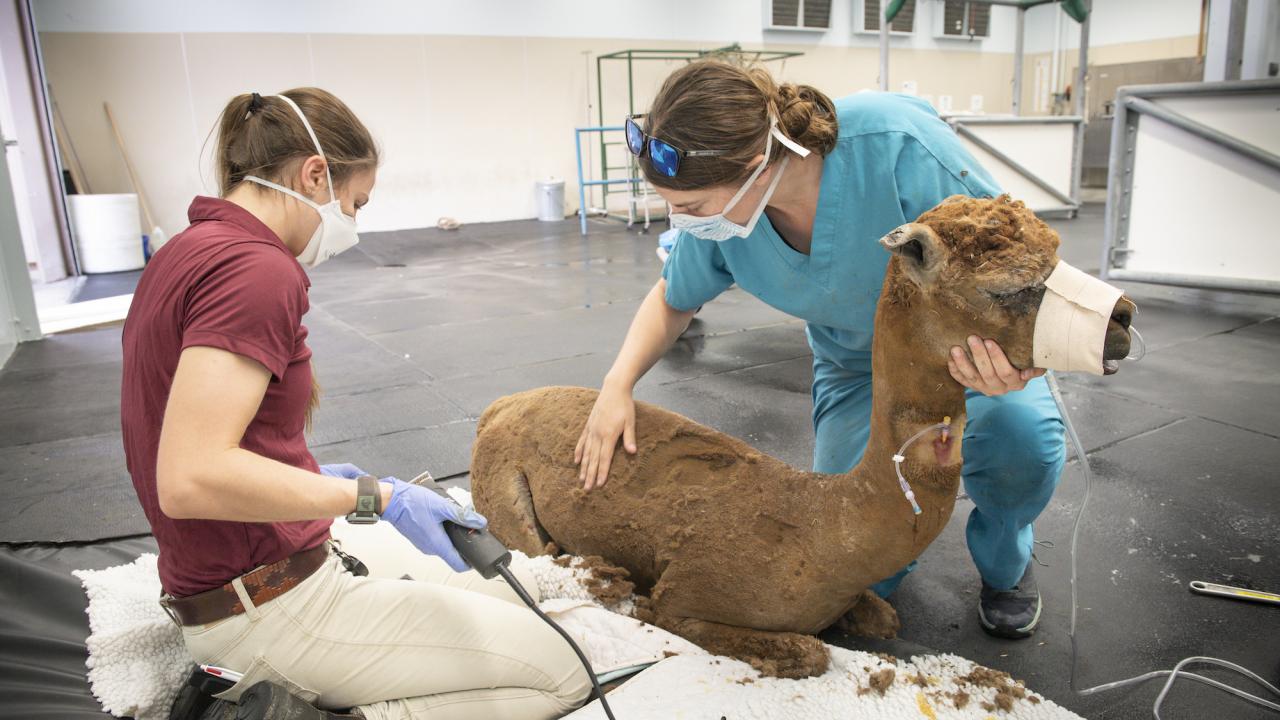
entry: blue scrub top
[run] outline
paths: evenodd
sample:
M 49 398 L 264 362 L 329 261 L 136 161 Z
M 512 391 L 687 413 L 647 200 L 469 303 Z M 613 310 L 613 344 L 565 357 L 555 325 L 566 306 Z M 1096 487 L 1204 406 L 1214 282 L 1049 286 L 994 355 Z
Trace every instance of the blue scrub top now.
M 825 157 L 810 255 L 799 254 L 783 241 L 764 214 L 750 236 L 721 242 L 702 240 L 682 231 L 664 266 L 667 304 L 678 310 L 694 310 L 735 284 L 776 309 L 807 321 L 810 343 L 815 353 L 847 366 L 869 364 L 874 316 L 889 254 L 877 241 L 891 230 L 918 217 L 949 196 L 959 194 L 975 197 L 994 196 L 1000 192 L 994 180 L 961 145 L 955 133 L 923 99 L 897 94 L 865 92 L 835 101 L 839 129 L 836 147 Z

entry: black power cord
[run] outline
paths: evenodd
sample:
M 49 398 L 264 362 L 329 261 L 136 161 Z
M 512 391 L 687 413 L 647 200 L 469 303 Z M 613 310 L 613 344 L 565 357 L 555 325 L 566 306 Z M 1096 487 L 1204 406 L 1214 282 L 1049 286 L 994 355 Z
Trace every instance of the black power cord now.
M 509 566 L 511 559 L 510 551 L 486 529 L 467 527 L 451 521 L 444 521 L 442 525 L 453 546 L 465 563 L 487 580 L 499 574 L 525 604 L 545 622 L 564 638 L 582 663 L 592 684 L 595 695 L 599 698 L 608 720 L 616 720 L 607 701 L 589 661 L 571 637 L 556 623 L 539 609 L 536 603 L 510 571 Z M 460 505 L 448 493 L 444 488 L 431 482 L 430 473 L 424 473 L 414 480 L 413 484 L 422 484 L 462 510 Z
M 555 622 L 537 607 L 536 603 L 510 571 L 505 563 L 496 564 L 496 570 L 512 589 L 531 610 L 563 637 L 576 654 L 584 667 L 592 684 L 594 693 L 599 700 L 609 720 L 616 720 L 606 699 L 605 694 L 600 686 L 595 673 L 589 661 L 573 639 Z

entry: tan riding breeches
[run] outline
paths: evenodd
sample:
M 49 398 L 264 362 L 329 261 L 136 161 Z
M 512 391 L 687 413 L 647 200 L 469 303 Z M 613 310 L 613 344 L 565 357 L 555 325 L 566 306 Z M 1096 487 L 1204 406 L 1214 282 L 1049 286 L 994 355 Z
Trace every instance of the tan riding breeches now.
M 389 528 L 335 524 L 334 530 L 343 550 L 360 558 L 371 568 L 369 577 L 357 577 L 346 572 L 335 554 L 310 577 L 280 597 L 256 607 L 240 592 L 248 612 L 207 625 L 182 628 L 185 642 L 195 661 L 244 673 L 244 679 L 220 697 L 235 699 L 247 688 L 264 679 L 284 685 L 295 694 L 326 709 L 354 708 L 372 720 L 507 718 L 549 719 L 561 716 L 584 702 L 592 689 L 587 674 L 566 642 L 525 606 L 501 579 L 486 581 L 474 572 L 456 573 L 437 558 L 421 554 Z M 537 587 L 531 576 L 516 575 L 537 600 Z

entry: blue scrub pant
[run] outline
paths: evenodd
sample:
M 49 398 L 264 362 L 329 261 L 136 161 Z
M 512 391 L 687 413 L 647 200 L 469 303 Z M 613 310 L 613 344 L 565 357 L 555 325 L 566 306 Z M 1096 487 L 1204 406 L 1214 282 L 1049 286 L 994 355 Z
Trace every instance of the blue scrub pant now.
M 1024 390 L 995 398 L 966 390 L 967 425 L 963 439 L 963 486 L 975 505 L 967 521 L 966 536 L 969 550 L 983 580 L 995 589 L 1008 589 L 1017 584 L 1030 560 L 1033 545 L 1033 521 L 1046 507 L 1058 483 L 1065 460 L 1064 426 L 1044 377 L 1030 381 Z M 869 354 L 839 350 L 841 362 L 814 346 L 813 417 L 816 435 L 814 471 L 824 473 L 846 473 L 862 459 L 869 438 L 872 390 Z M 917 564 L 913 561 L 908 567 L 871 587 L 880 597 L 887 597 Z

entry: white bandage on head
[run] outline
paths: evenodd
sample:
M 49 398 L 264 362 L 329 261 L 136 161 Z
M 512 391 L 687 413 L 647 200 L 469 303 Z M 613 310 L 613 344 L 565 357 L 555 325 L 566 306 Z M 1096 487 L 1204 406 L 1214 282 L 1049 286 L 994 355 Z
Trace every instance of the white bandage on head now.
M 1103 375 L 1103 354 L 1108 326 L 1115 304 L 1123 296 L 1123 291 L 1085 273 L 1061 260 L 1045 281 L 1046 290 L 1035 323 L 1033 339 L 1033 358 L 1036 367 L 1062 371 L 1082 371 Z

